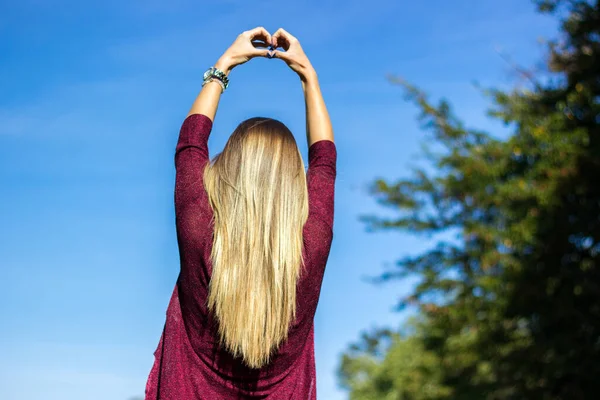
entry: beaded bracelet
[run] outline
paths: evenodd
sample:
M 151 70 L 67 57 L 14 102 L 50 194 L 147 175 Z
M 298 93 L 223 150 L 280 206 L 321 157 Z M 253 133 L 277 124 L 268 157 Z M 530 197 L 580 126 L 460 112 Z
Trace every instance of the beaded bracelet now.
M 207 79 L 203 81 L 202 86 L 206 85 L 206 83 L 214 81 L 218 82 L 221 85 L 222 89 L 222 93 L 224 92 L 226 88 L 224 83 L 219 79 L 215 77 L 210 77 Z
M 225 73 L 221 70 L 217 68 L 213 67 L 210 67 L 204 74 L 204 81 L 203 85 L 210 79 L 215 79 L 219 81 L 222 85 L 223 89 L 223 91 L 228 88 L 229 84 L 229 80 Z

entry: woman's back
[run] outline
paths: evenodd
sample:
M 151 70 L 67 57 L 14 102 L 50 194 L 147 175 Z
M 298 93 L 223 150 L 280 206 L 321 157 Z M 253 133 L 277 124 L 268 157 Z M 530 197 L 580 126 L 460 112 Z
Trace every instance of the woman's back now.
M 296 317 L 289 329 L 287 338 L 278 348 L 267 365 L 258 369 L 248 368 L 240 357 L 234 357 L 219 344 L 218 323 L 208 307 L 209 286 L 213 270 L 211 259 L 214 230 L 214 215 L 203 182 L 203 169 L 210 161 L 207 143 L 212 127 L 212 120 L 203 114 L 192 114 L 186 118 L 181 128 L 175 156 L 176 170 L 175 206 L 177 232 L 181 263 L 181 271 L 167 313 L 167 322 L 156 353 L 156 358 L 146 389 L 147 399 L 165 399 L 218 399 L 241 398 L 272 399 L 316 399 L 313 320 L 319 298 L 322 280 L 333 236 L 334 191 L 337 154 L 335 144 L 329 140 L 320 140 L 309 146 L 309 164 L 306 177 L 309 203 L 308 219 L 303 229 L 303 252 L 305 267 L 301 272 L 296 291 Z

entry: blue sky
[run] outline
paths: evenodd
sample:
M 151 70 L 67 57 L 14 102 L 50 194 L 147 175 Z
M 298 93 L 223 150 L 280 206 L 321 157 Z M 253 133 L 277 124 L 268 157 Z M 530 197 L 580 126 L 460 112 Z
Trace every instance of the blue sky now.
M 536 39 L 555 35 L 556 22 L 535 12 L 532 3 L 522 0 L 442 1 L 383 0 L 370 8 L 360 1 L 250 2 L 230 0 L 216 2 L 160 1 L 48 2 L 25 0 L 0 5 L 0 317 L 3 323 L 0 332 L 0 398 L 8 400 L 88 400 L 125 399 L 142 394 L 179 266 L 173 210 L 174 150 L 179 128 L 200 88 L 202 74 L 242 31 L 261 25 L 272 32 L 281 26 L 298 37 L 317 70 L 334 126 L 338 153 L 334 238 L 315 323 L 319 399 L 344 400 L 335 376 L 340 354 L 363 330 L 379 326 L 398 326 L 404 315 L 391 312 L 395 301 L 410 288 L 410 281 L 377 286 L 365 282 L 365 276 L 375 276 L 395 260 L 427 248 L 432 241 L 399 233 L 368 233 L 358 217 L 365 214 L 389 215 L 366 193 L 367 184 L 377 177 L 393 179 L 405 176 L 427 134 L 419 130 L 414 106 L 403 101 L 401 89 L 385 80 L 388 73 L 401 76 L 423 88 L 435 98 L 447 97 L 467 124 L 500 133 L 504 128 L 485 117 L 486 101 L 472 84 L 475 80 L 486 86 L 511 86 L 516 77 L 499 51 L 523 65 L 532 65 L 543 52 Z M 279 60 L 255 59 L 233 71 L 229 90 L 223 95 L 209 144 L 212 156 L 220 150 L 239 121 L 257 114 L 281 119 L 295 134 L 306 160 L 303 99 L 299 79 Z

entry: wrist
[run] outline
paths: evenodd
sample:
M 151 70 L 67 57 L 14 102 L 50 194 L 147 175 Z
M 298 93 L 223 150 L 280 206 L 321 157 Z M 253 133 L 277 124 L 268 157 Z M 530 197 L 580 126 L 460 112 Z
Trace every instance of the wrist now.
M 216 63 L 215 62 L 214 67 L 219 69 L 223 71 L 226 75 L 229 75 L 233 67 L 231 62 L 226 57 L 222 56 L 222 57 L 218 59 Z
M 315 70 L 313 69 L 312 69 L 302 74 L 301 79 L 302 85 L 304 89 L 315 86 L 318 86 L 318 78 Z

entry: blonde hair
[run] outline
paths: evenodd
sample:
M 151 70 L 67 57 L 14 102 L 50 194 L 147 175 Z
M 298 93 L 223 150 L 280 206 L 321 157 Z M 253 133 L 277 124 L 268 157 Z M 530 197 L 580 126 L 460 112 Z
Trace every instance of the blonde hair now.
M 283 123 L 273 119 L 257 117 L 246 120 L 237 126 L 224 148 L 204 170 L 204 183 L 214 215 L 214 234 L 211 258 L 213 267 L 208 296 L 208 307 L 214 314 L 219 324 L 220 343 L 235 356 L 241 356 L 246 365 L 252 368 L 260 368 L 268 363 L 274 349 L 287 338 L 289 327 L 296 317 L 296 287 L 303 264 L 303 228 L 308 218 L 308 195 L 304 163 L 293 135 Z

